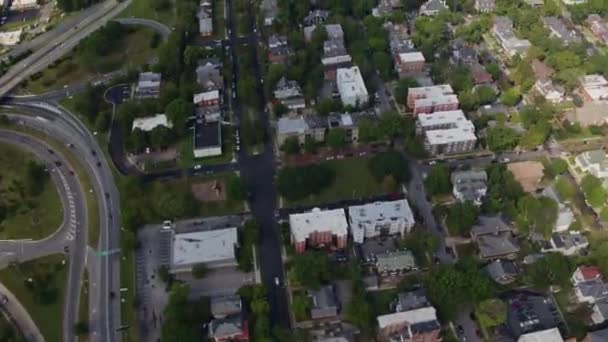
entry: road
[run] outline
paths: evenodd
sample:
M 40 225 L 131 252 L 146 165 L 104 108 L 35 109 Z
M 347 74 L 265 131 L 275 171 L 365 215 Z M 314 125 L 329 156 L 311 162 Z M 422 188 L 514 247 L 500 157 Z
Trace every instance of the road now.
M 15 325 L 19 331 L 24 337 L 27 342 L 41 342 L 45 341 L 37 326 L 26 309 L 12 293 L 5 286 L 0 283 L 0 294 L 5 295 L 8 302 L 0 306 L 0 310 L 4 311 Z M 4 319 L 1 316 L 0 319 Z
M 31 152 L 44 162 L 49 173 L 58 190 L 64 210 L 64 219 L 62 224 L 55 232 L 45 239 L 33 241 L 22 240 L 6 241 L 0 242 L 0 265 L 6 266 L 8 262 L 24 262 L 48 255 L 64 252 L 64 248 L 68 248 L 69 267 L 63 323 L 64 341 L 74 341 L 72 329 L 77 320 L 80 295 L 80 281 L 84 272 L 85 252 L 87 237 L 87 216 L 84 192 L 78 178 L 73 173 L 74 168 L 62 154 L 53 150 L 42 141 L 27 135 L 7 130 L 0 130 L 0 141 L 18 146 Z

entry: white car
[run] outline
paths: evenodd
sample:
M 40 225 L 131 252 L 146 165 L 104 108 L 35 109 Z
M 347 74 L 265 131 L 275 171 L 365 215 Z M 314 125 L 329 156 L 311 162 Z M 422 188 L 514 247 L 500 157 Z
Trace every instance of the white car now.
M 202 165 L 200 164 L 196 165 L 192 168 L 195 170 L 200 170 L 202 167 Z
M 278 277 L 275 277 L 274 280 L 275 280 L 275 284 L 276 286 L 280 286 L 280 281 Z
M 169 230 L 173 228 L 173 224 L 171 220 L 165 220 L 163 223 L 162 229 L 165 230 Z

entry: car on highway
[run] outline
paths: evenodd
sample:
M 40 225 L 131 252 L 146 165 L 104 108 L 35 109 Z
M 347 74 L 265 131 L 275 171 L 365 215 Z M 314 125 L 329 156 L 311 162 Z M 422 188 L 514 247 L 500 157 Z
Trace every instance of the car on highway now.
M 274 278 L 275 284 L 276 286 L 280 286 L 280 281 L 278 277 L 276 277 Z
M 162 229 L 165 230 L 169 230 L 173 228 L 173 222 L 170 220 L 167 220 L 163 221 Z
M 196 165 L 192 168 L 195 170 L 200 170 L 202 167 L 202 165 L 200 164 Z

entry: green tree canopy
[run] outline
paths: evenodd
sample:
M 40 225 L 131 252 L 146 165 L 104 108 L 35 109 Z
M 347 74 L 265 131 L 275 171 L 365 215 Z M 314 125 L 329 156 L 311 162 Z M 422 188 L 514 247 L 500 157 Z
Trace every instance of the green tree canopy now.
M 558 211 L 557 204 L 553 199 L 544 196 L 538 197 L 527 195 L 520 199 L 517 205 L 517 207 L 519 214 L 517 218 L 518 227 L 520 231 L 525 234 L 539 234 L 545 238 L 549 238 L 557 220 L 557 215 Z
M 317 289 L 331 279 L 329 259 L 326 253 L 315 251 L 309 251 L 305 253 L 295 256 L 291 262 L 291 272 L 297 283 L 307 288 Z
M 277 188 L 280 194 L 290 200 L 294 200 L 301 199 L 313 194 L 318 194 L 324 189 L 328 187 L 334 182 L 335 176 L 335 170 L 324 164 L 301 167 L 287 167 L 280 169 L 278 173 Z
M 487 145 L 489 149 L 495 152 L 500 152 L 504 151 L 511 150 L 517 146 L 519 141 L 519 137 L 517 133 L 512 129 L 508 127 L 503 124 L 499 124 L 495 126 L 488 129 L 486 139 Z
M 607 195 L 606 191 L 603 187 L 600 179 L 588 173 L 582 180 L 580 185 L 588 203 L 592 206 L 596 208 L 600 208 L 605 204 Z
M 498 326 L 502 324 L 506 321 L 507 312 L 507 308 L 505 303 L 502 300 L 495 298 L 491 299 L 488 299 L 481 302 L 476 306 L 475 311 L 476 316 L 480 324 L 486 329 Z
M 432 195 L 439 195 L 446 194 L 450 193 L 452 189 L 450 181 L 450 172 L 447 164 L 437 164 L 432 167 L 428 173 L 425 180 L 425 187 L 428 192 Z
M 346 144 L 346 133 L 344 129 L 338 128 L 334 128 L 330 130 L 329 131 L 326 138 L 326 139 L 328 146 L 332 148 L 333 149 L 338 149 L 343 148 Z
M 377 154 L 368 161 L 368 168 L 373 177 L 380 183 L 386 176 L 391 175 L 396 182 L 403 183 L 409 179 L 409 175 L 407 162 L 401 153 L 390 149 L 389 151 Z
M 455 203 L 450 206 L 446 219 L 446 223 L 449 229 L 453 232 L 461 236 L 468 236 L 471 228 L 475 223 L 477 219 L 479 212 L 479 208 L 469 201 Z

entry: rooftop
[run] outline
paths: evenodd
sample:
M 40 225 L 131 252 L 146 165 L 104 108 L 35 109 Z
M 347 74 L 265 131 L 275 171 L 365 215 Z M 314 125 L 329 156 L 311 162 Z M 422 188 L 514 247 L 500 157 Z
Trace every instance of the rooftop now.
M 543 17 L 543 21 L 545 25 L 551 32 L 551 34 L 562 40 L 563 43 L 567 44 L 579 42 L 581 41 L 581 39 L 576 31 L 568 28 L 562 19 L 555 16 L 551 16 L 547 17 Z
M 453 95 L 454 93 L 452 87 L 448 84 L 444 84 L 442 85 L 438 85 L 426 87 L 412 87 L 408 89 L 408 97 L 425 98 L 432 97 L 436 97 L 446 95 Z
M 351 225 L 355 226 L 363 222 L 373 222 L 394 221 L 399 219 L 403 219 L 409 222 L 414 222 L 413 214 L 406 199 L 399 200 L 386 202 L 375 202 L 362 205 L 352 206 L 348 207 L 348 212 Z
M 170 128 L 173 126 L 168 120 L 165 114 L 157 114 L 153 116 L 143 117 L 133 119 L 132 130 L 139 129 L 146 132 L 152 131 L 154 129 L 159 126 L 162 126 Z
M 404 53 L 399 53 L 399 59 L 401 63 L 418 62 L 425 62 L 425 60 L 424 55 L 420 52 L 406 52 Z
M 397 312 L 408 311 L 416 309 L 430 306 L 430 303 L 426 295 L 426 290 L 423 288 L 412 291 L 399 293 L 396 302 L 395 311 Z
M 439 95 L 439 96 L 424 98 L 420 98 L 414 101 L 414 108 L 421 108 L 439 106 L 451 104 L 459 104 L 459 101 L 457 95 Z
M 355 96 L 359 94 L 367 94 L 367 90 L 362 76 L 357 66 L 354 66 L 350 68 L 341 68 L 337 69 L 337 73 L 336 80 L 341 96 Z
M 295 118 L 289 117 L 283 117 L 279 118 L 278 123 L 278 128 L 277 130 L 279 134 L 304 134 L 309 128 L 309 127 L 305 119 L 301 115 Z
M 139 74 L 138 85 L 138 87 L 143 87 L 145 88 L 150 87 L 160 87 L 161 78 L 161 74 L 159 73 L 148 72 L 144 72 Z
M 312 232 L 320 232 L 331 231 L 332 234 L 343 236 L 348 235 L 348 225 L 344 209 L 323 210 L 316 208 L 310 212 L 294 214 L 289 215 L 289 219 L 291 232 L 296 241 L 304 241 Z
M 518 342 L 545 342 L 549 341 L 554 342 L 562 342 L 564 341 L 558 329 L 556 328 L 555 328 L 534 332 L 522 335 L 518 340 Z
M 238 243 L 237 231 L 236 227 L 198 232 L 175 234 L 173 237 L 173 243 L 172 266 L 181 266 L 227 260 L 235 258 L 235 248 Z
M 464 114 L 463 110 L 457 109 L 459 110 L 443 111 L 435 112 L 430 114 L 422 113 L 417 115 L 417 127 L 424 128 L 438 126 L 451 126 L 455 127 L 459 126 L 463 123 L 468 121 Z
M 425 132 L 425 140 L 428 144 L 433 145 L 438 145 L 456 143 L 464 141 L 476 141 L 477 139 L 475 133 L 474 126 L 472 122 L 468 121 L 469 124 L 464 124 L 455 128 L 431 130 Z
M 493 216 L 479 216 L 475 225 L 471 229 L 471 235 L 476 236 L 484 235 L 495 234 L 503 232 L 511 232 L 512 228 L 504 222 L 504 221 L 498 214 Z
M 383 315 L 377 317 L 378 326 L 381 329 L 389 328 L 395 326 L 402 326 L 400 325 L 412 326 L 417 324 L 428 323 L 425 330 L 432 330 L 439 329 L 440 325 L 437 319 L 435 307 L 423 307 L 423 308 Z
M 194 129 L 194 149 L 203 148 L 217 147 L 222 145 L 221 138 L 221 126 L 220 122 L 212 122 L 206 123 L 202 120 L 199 119 L 195 124 Z
M 230 295 L 228 296 L 212 297 L 210 300 L 210 307 L 212 315 L 217 318 L 221 318 L 233 314 L 240 313 L 242 309 L 242 305 L 241 298 L 237 295 Z
M 386 271 L 390 272 L 399 270 L 404 269 L 412 269 L 416 268 L 415 259 L 412 252 L 408 250 L 401 250 L 399 251 L 395 251 L 378 254 L 377 257 L 376 267 L 379 272 Z

